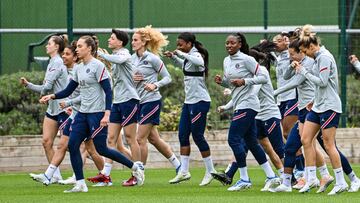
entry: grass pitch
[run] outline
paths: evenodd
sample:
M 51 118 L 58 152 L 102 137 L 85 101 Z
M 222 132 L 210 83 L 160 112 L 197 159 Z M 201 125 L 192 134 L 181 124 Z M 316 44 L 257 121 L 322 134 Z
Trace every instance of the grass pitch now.
M 248 172 L 254 186 L 250 189 L 245 191 L 235 192 L 227 192 L 227 187 L 223 186 L 215 180 L 209 185 L 204 187 L 198 186 L 204 174 L 204 168 L 191 168 L 192 179 L 189 181 L 174 185 L 168 184 L 168 181 L 175 176 L 175 171 L 170 169 L 150 169 L 146 170 L 146 177 L 145 184 L 141 187 L 136 187 L 126 188 L 121 186 L 121 181 L 128 178 L 130 174 L 130 170 L 113 170 L 112 177 L 114 185 L 110 187 L 94 188 L 88 183 L 89 193 L 82 193 L 64 194 L 63 190 L 69 189 L 72 186 L 56 185 L 45 186 L 32 180 L 27 173 L 4 173 L 0 175 L 1 190 L 0 191 L 0 202 L 60 202 L 64 203 L 75 202 L 154 202 L 172 202 L 170 203 L 179 202 L 185 203 L 190 202 L 202 202 L 209 203 L 214 202 L 218 203 L 237 202 L 265 202 L 269 203 L 274 202 L 280 203 L 285 202 L 289 203 L 294 202 L 316 203 L 321 202 L 360 202 L 360 192 L 356 193 L 345 193 L 335 196 L 329 196 L 325 193 L 321 194 L 315 194 L 315 190 L 310 193 L 304 194 L 300 194 L 295 190 L 291 193 L 285 193 L 275 194 L 267 192 L 259 192 L 264 185 L 265 175 L 260 167 L 250 167 Z M 86 171 L 85 176 L 87 177 L 95 175 L 97 171 Z M 64 178 L 71 175 L 71 171 L 67 171 L 62 173 Z M 360 166 L 354 168 L 358 175 L 360 173 Z M 238 179 L 239 175 L 237 173 L 234 178 Z M 326 191 L 329 192 L 333 185 Z

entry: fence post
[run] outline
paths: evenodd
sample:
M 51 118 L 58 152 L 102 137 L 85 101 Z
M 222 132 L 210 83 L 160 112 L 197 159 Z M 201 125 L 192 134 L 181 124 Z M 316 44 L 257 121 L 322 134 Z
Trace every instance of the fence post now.
M 67 0 L 67 32 L 69 41 L 70 43 L 73 39 L 73 0 Z
M 0 76 L 2 73 L 2 63 L 3 65 L 2 56 L 2 33 L 0 33 Z M 0 3 L 0 29 L 1 27 L 2 29 L 2 21 L 1 19 L 3 19 L 1 16 L 1 11 L 2 7 L 1 4 L 2 0 Z
M 134 27 L 134 2 L 133 0 L 129 0 L 129 29 L 133 29 Z M 130 39 L 132 39 L 132 37 L 133 33 L 130 33 Z M 132 47 L 131 44 L 129 50 L 132 51 Z
M 340 56 L 341 64 L 340 62 L 341 74 L 341 98 L 342 106 L 341 123 L 341 127 L 344 128 L 346 127 L 347 111 L 346 112 L 347 101 L 347 97 L 346 99 L 347 93 L 347 70 L 348 62 L 347 58 L 346 37 L 346 0 L 340 0 L 340 30 L 341 28 L 340 37 Z
M 263 13 L 264 27 L 265 31 L 268 27 L 268 0 L 264 0 L 264 9 Z M 266 32 L 264 35 L 264 39 L 267 39 L 268 35 Z
M 357 10 L 359 4 L 359 0 L 355 0 L 353 3 L 350 16 L 349 21 L 347 27 L 347 29 L 351 29 L 356 16 Z

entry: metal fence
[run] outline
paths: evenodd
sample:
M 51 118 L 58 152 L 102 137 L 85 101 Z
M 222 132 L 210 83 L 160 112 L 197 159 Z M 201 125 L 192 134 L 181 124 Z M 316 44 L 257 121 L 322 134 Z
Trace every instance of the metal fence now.
M 0 74 L 3 74 L 26 70 L 27 50 L 29 44 L 40 40 L 47 34 L 55 32 L 67 32 L 71 39 L 72 33 L 90 32 L 98 34 L 101 46 L 105 48 L 106 40 L 112 28 L 120 28 L 131 33 L 135 28 L 151 24 L 168 35 L 170 42 L 169 49 L 173 49 L 175 45 L 175 40 L 178 33 L 186 31 L 197 33 L 197 37 L 208 49 L 210 53 L 210 68 L 221 68 L 223 58 L 225 57 L 224 42 L 226 34 L 239 31 L 245 33 L 250 44 L 256 44 L 260 39 L 271 36 L 282 31 L 289 31 L 295 27 L 307 24 L 314 24 L 323 42 L 334 55 L 337 60 L 341 79 L 341 96 L 343 103 L 347 104 L 347 84 L 346 75 L 353 70 L 348 64 L 347 56 L 351 53 L 360 54 L 360 45 L 357 39 L 360 32 L 360 27 L 358 11 L 359 0 L 352 1 L 348 0 L 303 0 L 300 7 L 298 1 L 276 0 L 229 0 L 225 1 L 211 0 L 108 0 L 101 1 L 89 0 L 60 0 L 56 1 L 40 0 L 1 0 L 0 5 Z M 34 54 L 38 56 L 45 56 L 44 48 L 39 47 Z M 42 69 L 38 64 L 32 64 L 31 70 Z M 346 114 L 342 119 L 344 126 Z M 345 113 L 346 105 L 342 105 Z

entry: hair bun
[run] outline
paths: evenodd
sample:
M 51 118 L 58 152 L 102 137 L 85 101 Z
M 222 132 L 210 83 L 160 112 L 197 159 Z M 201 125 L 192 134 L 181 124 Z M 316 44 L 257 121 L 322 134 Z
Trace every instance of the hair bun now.
M 315 33 L 311 31 L 313 31 L 313 26 L 309 24 L 306 25 L 304 25 L 301 32 L 301 36 L 304 37 L 309 37 L 315 35 Z

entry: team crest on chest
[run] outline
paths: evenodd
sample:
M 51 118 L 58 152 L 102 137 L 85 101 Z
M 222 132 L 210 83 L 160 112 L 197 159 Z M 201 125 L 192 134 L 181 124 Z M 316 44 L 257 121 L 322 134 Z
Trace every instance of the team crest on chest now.
M 149 63 L 146 61 L 143 62 L 145 66 L 146 65 Z
M 86 71 L 86 73 L 90 73 L 90 69 L 88 68 Z
M 238 69 L 240 68 L 240 63 L 236 63 L 238 64 L 235 64 L 235 68 Z

